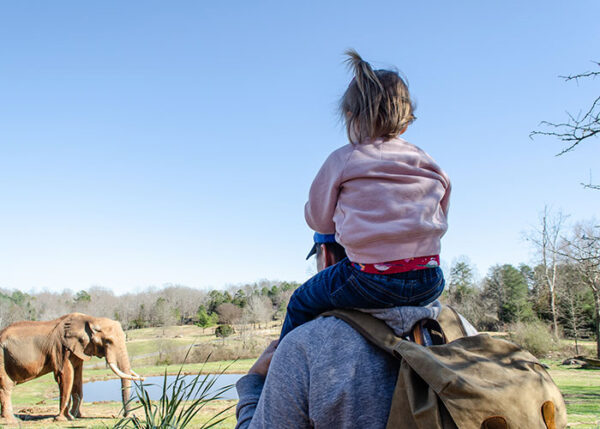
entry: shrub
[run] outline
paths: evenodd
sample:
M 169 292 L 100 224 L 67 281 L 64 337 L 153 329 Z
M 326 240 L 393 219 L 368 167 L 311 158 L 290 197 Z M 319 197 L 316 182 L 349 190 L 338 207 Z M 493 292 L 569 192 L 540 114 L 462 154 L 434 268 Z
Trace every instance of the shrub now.
M 231 325 L 225 324 L 221 325 L 219 325 L 215 330 L 215 335 L 220 338 L 225 338 L 231 335 L 236 332 L 235 331 L 234 329 Z
M 242 359 L 257 358 L 272 340 L 274 338 L 252 338 L 246 342 L 245 346 L 241 343 L 232 341 L 227 344 L 204 344 L 199 347 L 195 347 L 190 355 L 190 362 L 216 361 Z
M 186 354 L 185 350 L 177 350 L 180 349 L 177 345 L 170 341 L 160 341 L 159 344 L 158 355 L 154 364 L 159 366 L 166 365 L 170 365 L 174 363 L 183 363 L 183 360 L 177 360 L 174 356 L 181 356 L 182 359 L 184 359 Z
M 509 336 L 511 340 L 537 357 L 541 357 L 547 355 L 550 351 L 554 349 L 556 345 L 550 332 L 548 327 L 542 322 L 538 320 L 530 322 L 519 322 L 512 325 Z

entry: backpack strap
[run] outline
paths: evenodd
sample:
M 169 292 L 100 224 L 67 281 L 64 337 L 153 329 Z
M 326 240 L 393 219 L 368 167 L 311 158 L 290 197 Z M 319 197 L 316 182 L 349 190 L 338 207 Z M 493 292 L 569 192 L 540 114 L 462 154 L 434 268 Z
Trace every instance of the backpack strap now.
M 366 313 L 360 311 L 347 309 L 336 309 L 323 313 L 322 316 L 333 316 L 344 321 L 366 338 L 369 341 L 376 346 L 386 351 L 396 357 L 394 353 L 395 346 L 404 339 L 396 336 L 391 328 L 384 322 Z
M 384 322 L 366 313 L 360 311 L 348 309 L 334 309 L 322 314 L 322 316 L 333 316 L 343 320 L 360 333 L 369 341 L 380 348 L 395 356 L 393 351 L 395 345 L 404 339 L 396 336 L 391 328 Z M 433 336 L 433 345 L 444 344 L 466 336 L 467 334 L 462 321 L 456 310 L 449 306 L 443 305 L 437 319 L 425 319 L 415 324 L 410 335 L 411 340 L 423 346 L 423 330 L 427 329 L 429 333 Z
M 438 316 L 437 321 L 441 327 L 442 333 L 445 338 L 446 342 L 451 342 L 459 338 L 468 336 L 462 321 L 456 310 L 447 305 L 442 305 L 442 308 Z
M 384 322 L 376 318 L 371 315 L 360 311 L 348 309 L 334 309 L 322 314 L 324 316 L 334 316 L 344 321 L 360 333 L 368 340 L 376 346 L 395 356 L 394 349 L 395 345 L 404 339 L 395 335 L 392 329 Z M 411 340 L 420 345 L 424 345 L 423 334 L 425 328 L 430 335 L 434 345 L 444 344 L 466 336 L 467 334 L 462 321 L 456 310 L 449 306 L 443 305 L 437 320 L 431 319 L 424 319 L 416 323 L 413 327 L 409 335 Z

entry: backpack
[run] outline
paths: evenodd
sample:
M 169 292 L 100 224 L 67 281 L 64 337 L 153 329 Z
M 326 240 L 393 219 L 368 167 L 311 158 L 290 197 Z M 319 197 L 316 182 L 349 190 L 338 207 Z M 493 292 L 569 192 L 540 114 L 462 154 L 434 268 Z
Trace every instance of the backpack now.
M 519 428 L 534 429 L 557 429 L 566 427 L 567 420 L 565 404 L 561 393 L 539 361 L 534 356 L 510 342 L 493 338 L 487 334 L 467 336 L 460 317 L 452 308 L 444 305 L 437 320 L 425 319 L 416 324 L 410 336 L 410 341 L 397 337 L 383 321 L 360 311 L 335 309 L 322 315 L 334 316 L 346 322 L 373 344 L 400 359 L 400 367 L 386 429 L 406 428 L 411 429 L 511 429 Z M 431 346 L 426 347 L 422 345 L 425 334 Z

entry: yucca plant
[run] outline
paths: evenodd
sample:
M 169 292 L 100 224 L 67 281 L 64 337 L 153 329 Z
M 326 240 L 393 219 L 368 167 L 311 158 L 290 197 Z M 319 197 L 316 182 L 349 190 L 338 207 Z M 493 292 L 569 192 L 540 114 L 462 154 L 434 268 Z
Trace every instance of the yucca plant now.
M 182 374 L 183 364 L 177 374 L 174 381 L 168 384 L 167 370 L 165 370 L 162 387 L 162 393 L 160 399 L 152 401 L 146 387 L 153 385 L 142 382 L 135 382 L 136 398 L 132 395 L 131 401 L 136 399 L 141 403 L 131 409 L 132 411 L 143 409 L 145 418 L 140 418 L 134 414 L 123 418 L 113 427 L 117 429 L 181 429 L 187 427 L 195 416 L 208 404 L 214 401 L 223 399 L 223 395 L 234 386 L 228 385 L 211 392 L 218 376 L 225 373 L 227 366 L 219 374 L 203 375 L 201 370 L 192 380 L 187 382 Z M 227 412 L 235 405 L 231 405 L 211 417 L 199 429 L 206 429 L 213 428 L 228 417 Z

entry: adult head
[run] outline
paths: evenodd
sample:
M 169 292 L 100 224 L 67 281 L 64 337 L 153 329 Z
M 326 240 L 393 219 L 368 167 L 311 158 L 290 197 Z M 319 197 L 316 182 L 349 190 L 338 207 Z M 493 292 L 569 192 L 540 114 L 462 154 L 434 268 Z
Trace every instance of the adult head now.
M 335 239 L 335 234 L 328 234 L 314 233 L 313 239 L 314 243 L 306 259 L 308 259 L 315 254 L 317 270 L 320 271 L 340 261 L 346 257 L 346 253 L 344 249 Z

